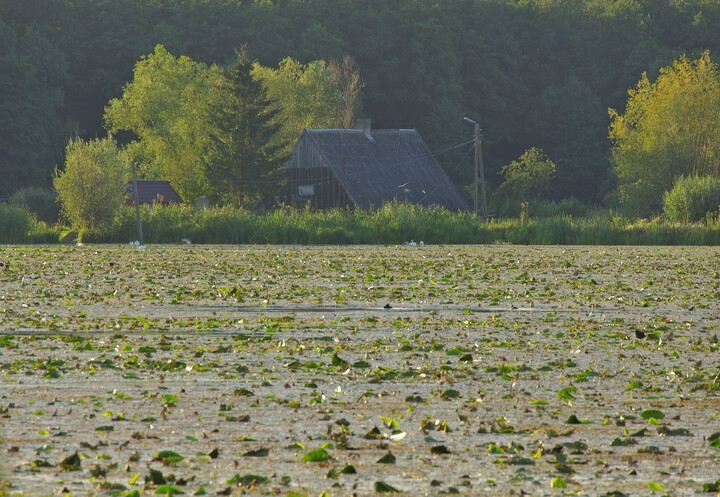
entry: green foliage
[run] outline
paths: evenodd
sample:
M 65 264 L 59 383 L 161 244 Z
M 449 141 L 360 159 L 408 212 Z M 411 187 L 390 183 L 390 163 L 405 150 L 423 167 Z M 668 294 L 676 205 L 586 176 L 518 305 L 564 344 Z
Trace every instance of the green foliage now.
M 127 163 L 119 154 L 114 140 L 109 138 L 86 141 L 77 138 L 70 141 L 66 149 L 66 161 L 64 171 L 56 171 L 54 182 L 61 204 L 63 213 L 78 232 L 85 231 L 89 234 L 102 234 L 108 232 L 126 197 L 125 189 L 129 174 Z
M 671 221 L 689 223 L 701 220 L 709 213 L 717 213 L 720 203 L 720 179 L 713 177 L 699 177 L 681 176 L 677 180 L 671 190 L 664 194 L 663 199 L 664 216 Z
M 672 187 L 678 177 L 683 175 L 720 177 L 720 105 L 720 72 L 706 50 L 697 60 L 688 60 L 684 55 L 668 67 L 662 69 L 656 81 L 651 84 L 645 72 L 635 89 L 630 90 L 625 114 L 621 115 L 611 109 L 610 137 L 613 142 L 612 155 L 618 182 L 619 199 L 622 204 L 641 213 L 647 213 L 651 204 L 660 203 L 664 193 Z
M 16 191 L 9 199 L 10 204 L 24 207 L 38 219 L 48 224 L 55 224 L 59 221 L 60 211 L 56 191 L 50 189 L 38 187 L 28 187 Z
M 531 218 L 524 223 L 514 219 L 484 223 L 468 213 L 451 213 L 441 208 L 421 208 L 413 205 L 390 203 L 375 211 L 312 211 L 283 208 L 261 213 L 225 206 L 199 211 L 187 205 L 167 207 L 142 206 L 144 236 L 147 243 L 182 243 L 182 238 L 190 238 L 194 243 L 221 244 L 401 244 L 412 240 L 429 244 L 497 244 L 642 245 L 720 245 L 720 221 L 714 218 L 707 220 L 704 225 L 685 226 L 660 220 L 650 221 L 629 219 L 610 211 L 594 211 L 591 217 L 580 218 L 563 215 L 545 218 Z M 128 206 L 122 209 L 111 232 L 102 235 L 84 236 L 86 242 L 126 242 L 137 239 L 137 228 L 134 208 Z
M 107 129 L 112 133 L 130 130 L 138 139 L 127 146 L 128 154 L 137 164 L 144 178 L 168 180 L 184 200 L 193 201 L 206 194 L 209 188 L 204 173 L 204 163 L 201 152 L 208 139 L 206 129 L 207 107 L 212 89 L 216 87 L 221 79 L 220 69 L 216 66 L 209 67 L 184 56 L 176 58 L 161 45 L 157 45 L 153 53 L 140 59 L 135 66 L 132 81 L 124 87 L 122 98 L 111 100 L 106 108 L 104 117 Z
M 31 229 L 34 223 L 32 215 L 24 208 L 19 206 L 9 205 L 6 203 L 0 203 L 0 243 L 17 243 L 23 241 L 26 235 Z
M 28 26 L 13 27 L 5 23 L 9 16 L 0 15 L 0 106 L 0 166 L 2 173 L 0 184 L 0 197 L 4 197 L 23 187 L 49 185 L 53 166 L 61 155 L 63 143 L 70 127 L 61 112 L 64 102 L 64 88 L 69 84 L 67 60 L 63 53 L 38 31 Z
M 253 64 L 244 45 L 236 54 L 236 60 L 224 74 L 210 96 L 206 123 L 208 130 L 208 140 L 204 150 L 205 174 L 211 184 L 211 201 L 242 206 L 252 206 L 257 200 L 271 196 L 281 190 L 284 168 L 288 156 L 283 153 L 284 147 L 278 144 L 276 138 L 280 128 L 275 122 L 277 111 L 272 109 L 272 101 L 267 98 L 267 93 L 261 82 L 254 79 L 251 73 Z
M 364 81 L 362 113 L 381 128 L 417 128 L 433 151 L 465 141 L 470 134 L 461 117 L 466 114 L 482 123 L 486 176 L 494 189 L 500 184 L 499 166 L 509 163 L 531 144 L 541 146 L 557 165 L 555 200 L 571 197 L 594 203 L 604 193 L 610 147 L 606 139 L 607 107 L 624 108 L 626 89 L 635 85 L 644 70 L 652 81 L 660 67 L 672 62 L 673 54 L 695 53 L 720 46 L 720 31 L 711 28 L 720 22 L 720 4 L 706 0 L 608 1 L 499 0 L 464 2 L 388 2 L 362 0 L 252 1 L 132 1 L 74 2 L 67 0 L 30 1 L 10 0 L 0 3 L 0 105 L 4 118 L 0 125 L 0 164 L 7 173 L 0 185 L 2 199 L 24 185 L 48 186 L 54 165 L 61 162 L 69 128 L 86 137 L 103 136 L 102 117 L 104 107 L 111 98 L 123 98 L 123 86 L 139 58 L 161 42 L 171 53 L 187 55 L 213 72 L 213 64 L 224 65 L 232 61 L 234 48 L 247 41 L 252 57 L 273 68 L 287 56 L 304 63 L 314 60 L 341 60 L 346 54 L 361 63 Z M 167 175 L 182 196 L 191 202 L 206 184 L 192 144 L 202 145 L 202 132 L 196 136 L 187 129 L 168 137 L 157 132 L 153 148 L 130 146 L 134 158 L 148 179 L 157 178 L 159 166 L 171 171 L 194 170 L 186 185 Z M 462 151 L 443 153 L 437 157 L 459 187 L 472 184 L 472 158 Z M 158 105 L 182 91 L 183 87 L 170 83 L 156 93 Z M 177 122 L 191 123 L 202 112 L 202 105 L 189 106 Z M 160 114 L 146 113 L 148 126 L 170 113 L 166 107 Z M 179 79 L 187 68 L 176 59 Z M 139 143 L 147 138 L 134 131 Z M 139 107 L 152 106 L 152 98 Z
M 523 202 L 536 202 L 549 196 L 551 183 L 555 176 L 557 166 L 539 149 L 534 147 L 525 151 L 518 160 L 512 162 L 501 169 L 501 174 L 505 177 L 505 181 L 498 187 L 497 195 L 500 200 L 500 213 L 504 215 L 517 215 Z
M 275 121 L 280 129 L 277 135 L 278 143 L 288 154 L 305 128 L 315 129 L 340 128 L 342 105 L 338 86 L 330 67 L 325 61 L 315 61 L 304 65 L 288 57 L 279 64 L 277 69 L 263 67 L 257 62 L 253 64 L 252 73 L 253 78 L 262 82 L 276 114 Z

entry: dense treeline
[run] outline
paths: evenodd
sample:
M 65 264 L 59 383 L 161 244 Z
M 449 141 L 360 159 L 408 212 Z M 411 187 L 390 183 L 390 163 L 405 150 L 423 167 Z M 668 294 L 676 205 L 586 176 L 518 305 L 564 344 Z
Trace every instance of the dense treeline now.
M 356 59 L 365 81 L 360 115 L 372 118 L 374 128 L 416 127 L 434 151 L 468 140 L 473 130 L 461 120 L 466 115 L 480 121 L 483 129 L 483 153 L 491 184 L 497 185 L 501 168 L 532 147 L 541 147 L 558 169 L 551 196 L 556 199 L 573 196 L 584 201 L 598 202 L 611 188 L 608 108 L 624 109 L 628 89 L 635 86 L 644 70 L 651 78 L 680 55 L 696 56 L 707 49 L 716 54 L 720 44 L 720 4 L 711 0 L 479 0 L 411 1 L 377 0 L 0 0 L 0 166 L 3 172 L 0 198 L 22 187 L 50 185 L 55 164 L 62 164 L 63 147 L 75 133 L 87 137 L 103 136 L 102 113 L 109 100 L 120 97 L 137 61 L 160 43 L 175 55 L 186 55 L 201 63 L 227 65 L 233 61 L 236 49 L 246 42 L 249 55 L 270 68 L 288 56 L 303 62 L 341 59 L 347 53 Z M 461 150 L 438 155 L 441 163 L 457 184 L 468 185 L 472 179 L 471 156 Z

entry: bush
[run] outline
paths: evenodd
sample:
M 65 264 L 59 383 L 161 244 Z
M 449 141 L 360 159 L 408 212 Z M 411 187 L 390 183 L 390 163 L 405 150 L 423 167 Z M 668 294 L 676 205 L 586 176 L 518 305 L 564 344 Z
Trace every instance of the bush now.
M 675 183 L 672 189 L 664 194 L 663 201 L 664 214 L 669 221 L 689 223 L 701 220 L 709 213 L 717 211 L 720 204 L 720 180 L 712 177 L 703 177 L 681 176 Z
M 65 170 L 61 173 L 55 171 L 54 186 L 58 193 L 63 213 L 78 232 L 101 236 L 110 229 L 126 198 L 126 183 L 129 178 L 129 171 L 126 163 L 120 156 L 113 138 L 96 139 L 87 142 L 78 138 L 70 141 L 66 149 L 66 157 Z
M 0 243 L 24 243 L 25 237 L 35 224 L 35 221 L 31 213 L 25 207 L 9 205 L 6 203 L 0 203 Z

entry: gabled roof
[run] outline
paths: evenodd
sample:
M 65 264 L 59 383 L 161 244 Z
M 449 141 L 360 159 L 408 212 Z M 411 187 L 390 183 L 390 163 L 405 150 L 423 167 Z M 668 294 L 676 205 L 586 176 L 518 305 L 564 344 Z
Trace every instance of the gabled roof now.
M 168 181 L 156 180 L 137 180 L 139 203 L 143 204 L 155 202 L 167 204 L 168 203 L 182 203 L 183 201 L 179 195 L 172 187 Z M 134 202 L 134 195 L 133 182 L 129 181 L 126 188 L 126 192 Z
M 288 167 L 306 167 L 298 156 L 303 153 L 302 146 L 314 146 L 326 166 L 332 169 L 336 178 L 344 187 L 349 198 L 362 208 L 377 207 L 394 199 L 425 206 L 438 205 L 452 211 L 467 210 L 467 206 L 416 130 L 408 129 L 386 130 L 340 129 L 326 130 L 306 130 L 293 151 L 295 158 L 288 163 Z

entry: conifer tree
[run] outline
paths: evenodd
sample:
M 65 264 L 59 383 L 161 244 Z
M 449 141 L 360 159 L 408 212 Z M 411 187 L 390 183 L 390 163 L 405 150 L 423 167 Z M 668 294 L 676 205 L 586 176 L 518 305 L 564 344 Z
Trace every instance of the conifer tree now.
M 244 46 L 236 51 L 236 60 L 225 73 L 211 95 L 207 121 L 209 138 L 205 147 L 205 172 L 210 184 L 211 200 L 218 203 L 249 207 L 260 199 L 270 197 L 281 190 L 287 156 L 281 153 L 282 148 L 275 138 L 279 130 L 274 118 L 277 111 L 272 110 L 271 103 L 261 82 L 253 78 L 251 73 L 253 65 Z

